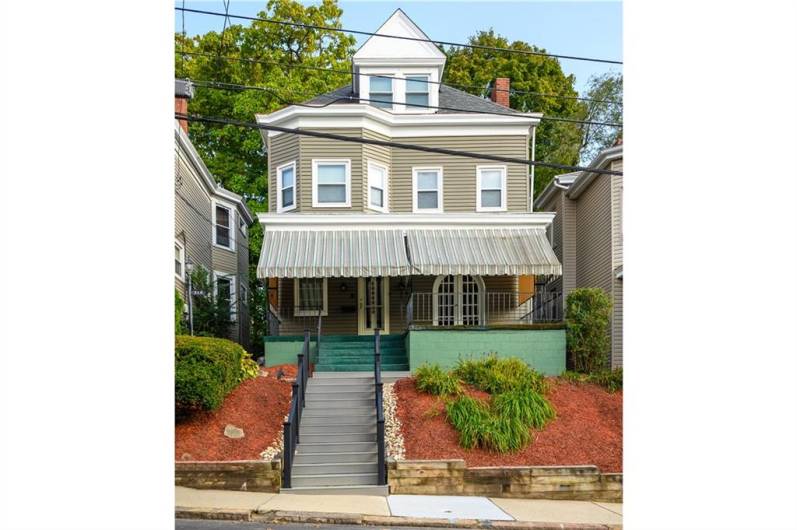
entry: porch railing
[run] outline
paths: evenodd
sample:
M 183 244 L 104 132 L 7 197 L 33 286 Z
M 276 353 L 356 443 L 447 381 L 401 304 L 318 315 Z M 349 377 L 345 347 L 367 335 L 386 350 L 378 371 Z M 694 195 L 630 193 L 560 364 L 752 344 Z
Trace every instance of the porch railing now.
M 563 320 L 562 292 L 540 291 L 533 293 L 514 291 L 494 291 L 462 293 L 454 292 L 447 293 L 415 292 L 411 294 L 406 307 L 407 325 L 434 326 L 449 326 L 484 327 L 488 326 L 559 322 Z
M 383 407 L 383 385 L 381 377 L 381 346 L 380 329 L 374 329 L 374 344 L 375 348 L 374 367 L 376 425 L 378 464 L 378 485 L 386 485 L 385 438 L 385 423 Z
M 299 440 L 300 423 L 305 403 L 306 386 L 309 375 L 309 356 L 310 334 L 309 330 L 305 330 L 302 351 L 298 356 L 297 362 L 298 368 L 296 378 L 292 385 L 292 396 L 288 418 L 283 425 L 283 436 L 284 440 L 283 459 L 282 488 L 291 488 L 292 470 L 293 459 Z

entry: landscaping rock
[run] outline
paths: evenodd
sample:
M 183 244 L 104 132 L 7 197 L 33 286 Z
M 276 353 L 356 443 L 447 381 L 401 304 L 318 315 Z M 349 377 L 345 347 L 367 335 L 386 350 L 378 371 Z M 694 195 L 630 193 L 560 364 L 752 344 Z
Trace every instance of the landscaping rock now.
M 385 420 L 385 435 L 387 456 L 397 460 L 403 460 L 405 456 L 404 440 L 401 431 L 401 424 L 397 414 L 397 399 L 393 383 L 383 385 L 383 404 Z
M 244 431 L 240 428 L 229 424 L 225 426 L 224 435 L 229 438 L 235 439 L 239 439 L 244 437 Z

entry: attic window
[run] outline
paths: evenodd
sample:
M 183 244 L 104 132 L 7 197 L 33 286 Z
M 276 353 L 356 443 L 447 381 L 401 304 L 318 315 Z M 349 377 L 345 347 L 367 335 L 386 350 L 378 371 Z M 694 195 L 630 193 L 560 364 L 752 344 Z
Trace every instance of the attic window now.
M 429 105 L 429 75 L 408 75 L 406 83 L 406 100 L 407 106 L 411 109 L 415 109 L 422 108 Z
M 393 105 L 393 87 L 391 78 L 373 76 L 369 78 L 369 94 L 370 104 L 377 107 L 382 108 L 392 109 Z

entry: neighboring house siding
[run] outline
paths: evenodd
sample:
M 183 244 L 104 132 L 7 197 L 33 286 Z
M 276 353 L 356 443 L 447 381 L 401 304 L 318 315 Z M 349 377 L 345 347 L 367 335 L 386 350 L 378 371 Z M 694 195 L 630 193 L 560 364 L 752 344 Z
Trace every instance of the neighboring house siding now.
M 616 278 L 617 272 L 623 268 L 623 227 L 622 223 L 623 213 L 623 176 L 611 176 L 612 237 L 613 261 L 612 268 L 614 289 L 613 287 L 614 299 L 612 330 L 612 367 L 622 366 L 623 362 L 623 280 Z M 623 162 L 621 158 L 613 162 L 610 169 L 617 171 L 623 171 Z
M 276 212 L 277 208 L 276 197 L 277 197 L 276 168 L 281 165 L 293 161 L 297 161 L 297 169 L 300 152 L 299 136 L 284 133 L 275 137 L 270 137 L 268 141 L 268 166 L 269 164 L 268 180 L 269 211 Z M 301 187 L 299 182 L 297 183 L 296 197 L 298 197 Z
M 615 279 L 613 280 L 614 284 L 612 331 L 612 347 L 611 362 L 612 368 L 618 367 L 622 367 L 623 363 L 623 279 Z
M 578 229 L 576 236 L 576 243 L 579 258 L 576 267 L 576 284 L 580 287 L 598 287 L 604 289 L 611 297 L 612 285 L 612 233 L 610 200 L 611 196 L 610 179 L 602 176 L 595 179 L 587 189 L 578 197 L 577 212 Z
M 175 160 L 176 177 L 175 182 L 175 238 L 185 244 L 185 255 L 190 257 L 194 263 L 201 265 L 208 270 L 212 270 L 211 245 L 211 198 L 199 181 L 200 177 L 194 173 L 193 168 L 183 153 L 177 150 Z M 175 278 L 176 286 L 185 300 L 187 297 L 185 284 Z
M 486 160 L 482 161 L 469 158 L 421 152 L 398 148 L 392 148 L 392 211 L 397 212 L 412 212 L 412 168 L 423 166 L 443 166 L 443 178 L 444 212 L 474 212 L 476 208 L 476 165 L 507 165 L 507 211 L 522 212 L 528 211 L 529 188 L 528 167 L 520 164 L 506 164 Z M 453 149 L 509 157 L 526 158 L 528 149 L 528 136 L 493 137 L 489 136 L 463 136 L 461 137 L 424 137 L 398 138 L 393 141 L 406 144 L 416 144 L 432 147 Z

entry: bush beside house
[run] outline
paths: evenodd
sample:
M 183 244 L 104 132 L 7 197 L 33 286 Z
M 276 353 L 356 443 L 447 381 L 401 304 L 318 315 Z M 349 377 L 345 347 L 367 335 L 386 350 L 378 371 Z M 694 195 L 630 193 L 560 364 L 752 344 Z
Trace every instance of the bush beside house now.
M 567 297 L 566 321 L 567 329 L 567 348 L 573 367 L 577 372 L 592 373 L 604 370 L 608 367 L 611 345 L 609 331 L 612 304 L 608 294 L 601 288 L 578 288 L 571 291 Z
M 226 339 L 205 337 L 177 336 L 175 340 L 175 400 L 177 417 L 183 417 L 199 410 L 213 410 L 219 407 L 227 395 L 244 379 L 256 376 L 258 372 L 257 366 L 246 351 L 238 344 Z

